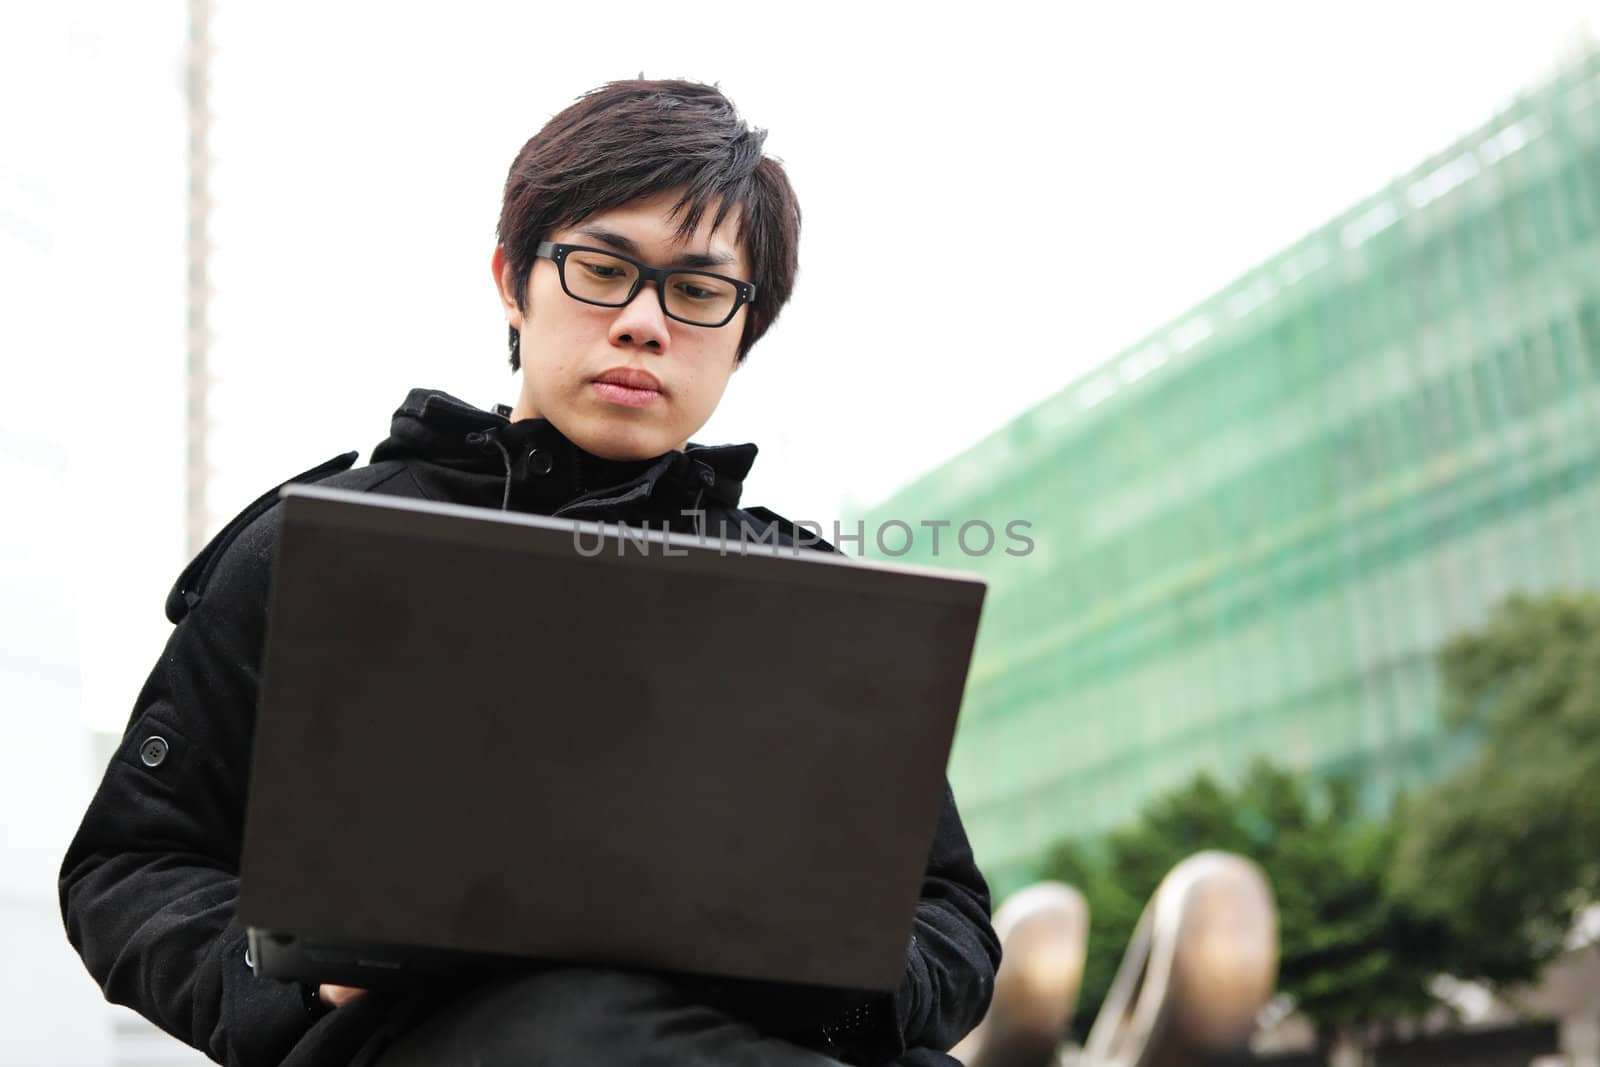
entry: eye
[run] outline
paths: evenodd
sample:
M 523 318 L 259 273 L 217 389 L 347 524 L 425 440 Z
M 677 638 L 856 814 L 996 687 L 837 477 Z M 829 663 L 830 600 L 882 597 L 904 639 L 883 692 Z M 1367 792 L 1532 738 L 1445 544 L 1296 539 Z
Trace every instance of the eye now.
M 607 280 L 623 277 L 625 271 L 617 266 L 598 263 L 582 263 L 583 268 L 597 278 Z
M 714 278 L 678 275 L 672 279 L 671 286 L 675 294 L 682 298 L 696 303 L 721 302 L 733 299 L 734 294 L 728 286 Z

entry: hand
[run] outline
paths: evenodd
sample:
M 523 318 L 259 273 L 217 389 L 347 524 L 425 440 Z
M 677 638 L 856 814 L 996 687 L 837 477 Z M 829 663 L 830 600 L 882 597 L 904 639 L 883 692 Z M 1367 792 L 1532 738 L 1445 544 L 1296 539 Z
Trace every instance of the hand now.
M 317 997 L 324 1005 L 337 1009 L 365 994 L 367 990 L 360 988 L 325 983 L 318 986 Z

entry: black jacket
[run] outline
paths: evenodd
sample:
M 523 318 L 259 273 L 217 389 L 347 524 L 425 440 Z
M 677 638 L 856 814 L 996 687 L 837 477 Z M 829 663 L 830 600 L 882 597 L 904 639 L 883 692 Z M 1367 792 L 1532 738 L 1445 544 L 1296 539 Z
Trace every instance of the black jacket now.
M 109 1000 L 127 1005 L 219 1062 L 240 1067 L 359 1062 L 418 1010 L 372 994 L 334 1012 L 321 1012 L 300 985 L 256 977 L 245 961 L 245 932 L 235 918 L 238 866 L 270 567 L 277 527 L 274 490 L 223 530 L 181 576 L 166 604 L 174 629 L 134 708 L 128 728 L 63 862 L 58 889 L 68 936 Z M 613 463 L 581 452 L 543 419 L 510 422 L 504 409 L 490 414 L 439 392 L 413 390 L 367 466 L 349 470 L 354 453 L 301 477 L 333 487 L 578 518 L 707 529 L 788 525 L 767 511 L 738 509 L 741 484 L 756 454 L 755 446 L 689 447 L 652 460 Z M 727 1007 L 854 1062 L 954 1063 L 928 1050 L 947 1049 L 980 1019 L 989 1001 L 1000 949 L 988 921 L 990 899 L 947 788 L 932 848 L 903 981 L 896 996 L 864 1001 L 763 986 L 728 994 Z M 140 742 L 156 734 L 168 741 L 165 756 L 152 768 L 141 757 Z

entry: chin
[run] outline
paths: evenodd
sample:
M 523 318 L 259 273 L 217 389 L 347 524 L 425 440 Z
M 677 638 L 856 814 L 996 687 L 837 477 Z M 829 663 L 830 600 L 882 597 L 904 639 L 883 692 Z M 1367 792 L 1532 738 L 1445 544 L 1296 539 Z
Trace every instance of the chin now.
M 591 423 L 582 427 L 577 434 L 568 435 L 575 444 L 591 454 L 604 459 L 620 461 L 650 459 L 672 450 L 678 445 L 661 431 L 606 420 L 598 424 Z

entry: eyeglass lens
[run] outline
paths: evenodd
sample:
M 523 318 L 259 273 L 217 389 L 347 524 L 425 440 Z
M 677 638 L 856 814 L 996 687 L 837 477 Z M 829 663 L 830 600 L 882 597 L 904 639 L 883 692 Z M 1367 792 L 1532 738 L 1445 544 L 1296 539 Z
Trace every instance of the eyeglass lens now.
M 563 265 L 565 283 L 570 293 L 581 300 L 608 306 L 620 306 L 626 302 L 638 276 L 638 269 L 630 262 L 601 252 L 574 250 L 566 255 Z M 667 276 L 663 290 L 667 309 L 673 315 L 688 322 L 706 325 L 719 325 L 731 315 L 737 300 L 737 289 L 730 283 L 708 275 L 688 272 L 675 272 Z

